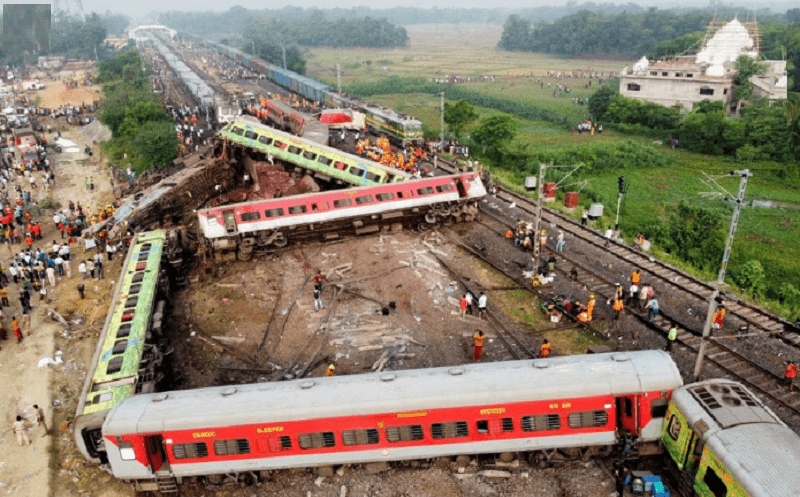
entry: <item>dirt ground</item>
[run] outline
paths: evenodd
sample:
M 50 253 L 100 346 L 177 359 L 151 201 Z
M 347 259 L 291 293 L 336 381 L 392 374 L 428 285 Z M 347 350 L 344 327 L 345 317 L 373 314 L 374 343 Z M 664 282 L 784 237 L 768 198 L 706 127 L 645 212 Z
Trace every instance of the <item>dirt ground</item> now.
M 86 372 L 86 365 L 96 344 L 97 332 L 91 321 L 104 318 L 107 307 L 106 297 L 120 269 L 118 261 L 106 268 L 107 279 L 87 283 L 87 300 L 80 301 L 76 290 L 77 266 L 83 251 L 78 246 L 71 246 L 73 279 L 57 278 L 56 288 L 51 289 L 44 303 L 33 296 L 32 334 L 18 344 L 11 333 L 11 339 L 3 342 L 0 354 L 0 390 L 3 400 L 1 409 L 4 427 L 0 440 L 0 491 L 10 495 L 38 497 L 46 494 L 49 487 L 52 495 L 68 495 L 66 482 L 87 477 L 76 464 L 76 454 L 68 448 L 73 445 L 71 429 L 62 429 L 61 424 L 72 419 Z M 103 206 L 110 198 L 110 187 L 102 159 L 96 156 L 90 161 L 82 154 L 51 155 L 51 161 L 55 163 L 56 185 L 45 192 L 40 181 L 38 190 L 32 190 L 34 199 L 41 202 L 48 197 L 58 205 L 66 205 L 69 200 L 80 201 L 82 205 Z M 29 432 L 32 445 L 19 447 L 11 426 L 16 415 L 30 416 L 32 403 L 44 408 L 51 436 L 42 437 L 43 429 L 34 427 Z M 46 308 L 56 309 L 66 316 L 71 308 L 75 318 L 90 319 L 90 325 L 78 325 L 73 333 L 69 333 L 59 324 L 46 317 Z M 34 210 L 34 219 L 42 219 L 43 239 L 34 246 L 50 245 L 58 236 L 52 221 L 53 209 L 42 209 L 41 216 Z M 81 135 L 81 130 L 62 123 L 54 125 L 54 132 L 60 128 L 64 137 L 76 142 L 82 149 L 93 140 Z M 3 310 L 6 329 L 10 329 L 11 316 L 22 314 L 14 283 L 8 288 L 12 308 Z M 54 356 L 57 351 L 61 352 L 62 364 L 36 367 L 41 359 Z M 102 495 L 126 495 L 129 490 L 113 482 Z M 85 191 L 83 180 L 88 174 L 95 178 L 95 191 Z M 7 249 L 1 249 L 0 260 L 6 268 L 10 257 Z

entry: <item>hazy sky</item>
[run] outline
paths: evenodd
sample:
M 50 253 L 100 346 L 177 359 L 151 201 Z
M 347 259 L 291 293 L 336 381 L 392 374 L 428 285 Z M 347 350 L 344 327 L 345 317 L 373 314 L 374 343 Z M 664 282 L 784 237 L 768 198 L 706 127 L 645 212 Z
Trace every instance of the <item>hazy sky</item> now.
M 345 8 L 364 5 L 368 5 L 373 8 L 389 8 L 399 5 L 423 8 L 440 7 L 459 7 L 463 8 L 482 7 L 496 7 L 513 9 L 528 7 L 565 5 L 564 0 L 496 0 L 492 1 L 480 0 L 441 0 L 402 2 L 395 0 L 340 0 L 333 2 L 326 0 L 263 1 L 203 0 L 130 0 L 126 1 L 92 0 L 82 0 L 83 7 L 86 13 L 93 11 L 102 12 L 107 10 L 124 13 L 133 16 L 141 16 L 153 10 L 163 11 L 172 10 L 208 10 L 223 11 L 235 5 L 245 6 L 250 9 L 279 8 L 286 5 L 293 5 L 305 7 L 330 8 L 334 6 Z M 744 5 L 757 8 L 771 8 L 774 12 L 796 7 L 796 3 L 789 0 L 744 0 L 745 1 L 722 2 L 728 5 Z M 709 0 L 670 0 L 664 1 L 650 0 L 629 3 L 666 8 L 671 5 L 680 5 L 685 7 L 709 5 Z M 628 1 L 613 1 L 594 0 L 598 4 L 605 3 L 628 4 Z M 51 3 L 40 0 L 29 0 L 25 3 Z M 63 0 L 64 4 L 75 5 L 75 0 Z M 585 2 L 577 0 L 578 5 Z

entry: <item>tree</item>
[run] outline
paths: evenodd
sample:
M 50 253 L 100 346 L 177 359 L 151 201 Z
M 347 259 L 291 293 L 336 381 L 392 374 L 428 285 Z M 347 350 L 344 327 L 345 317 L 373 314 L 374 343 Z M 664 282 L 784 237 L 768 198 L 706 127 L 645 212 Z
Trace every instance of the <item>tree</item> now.
M 135 169 L 140 172 L 153 168 L 162 168 L 168 165 L 176 158 L 178 142 L 174 128 L 171 122 L 161 121 L 159 122 L 146 122 L 139 127 L 137 132 L 130 142 L 135 154 Z
M 607 84 L 598 89 L 589 99 L 588 108 L 592 116 L 595 121 L 602 121 L 606 120 L 608 109 L 612 98 L 619 94 L 618 85 Z
M 736 72 L 734 79 L 734 92 L 735 98 L 739 101 L 747 101 L 752 99 L 754 87 L 753 83 L 748 79 L 752 76 L 759 74 L 763 74 L 767 68 L 766 64 L 759 62 L 755 59 L 746 55 L 740 55 L 734 65 Z
M 742 289 L 746 291 L 755 298 L 762 295 L 766 287 L 766 279 L 763 267 L 758 260 L 749 260 L 732 272 L 733 279 Z
M 503 115 L 499 115 L 484 118 L 478 127 L 473 131 L 472 136 L 473 140 L 483 149 L 483 154 L 498 164 L 503 154 L 503 148 L 507 146 L 515 136 L 517 129 L 517 124 L 515 120 L 509 116 Z
M 458 139 L 465 128 L 468 124 L 476 120 L 479 116 L 473 107 L 465 99 L 461 99 L 453 104 L 446 102 L 444 108 L 444 122 L 447 123 L 448 127 L 455 135 Z

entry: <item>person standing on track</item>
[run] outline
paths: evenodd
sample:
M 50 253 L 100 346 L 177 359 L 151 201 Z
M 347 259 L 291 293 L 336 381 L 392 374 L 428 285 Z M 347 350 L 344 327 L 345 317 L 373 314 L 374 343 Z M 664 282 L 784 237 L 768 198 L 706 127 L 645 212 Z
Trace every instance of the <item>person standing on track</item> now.
M 46 422 L 46 418 L 43 409 L 36 404 L 31 407 L 34 411 L 35 417 L 37 423 L 37 427 L 41 425 L 43 426 L 45 431 L 42 435 L 42 437 L 49 435 L 49 430 Z
M 623 300 L 619 298 L 616 298 L 613 303 L 612 308 L 615 314 L 614 320 L 616 321 L 619 320 L 620 316 L 623 312 L 624 308 Z
M 724 318 L 726 313 L 726 309 L 724 307 L 720 306 L 714 314 L 712 319 L 713 323 L 713 328 L 716 332 L 722 328 L 724 322 Z
M 460 298 L 459 303 L 459 307 L 460 317 L 465 317 L 468 304 L 466 296 L 466 294 L 465 294 Z
M 788 361 L 786 365 L 784 380 L 787 385 L 790 392 L 793 391 L 793 383 L 800 364 L 800 361 Z
M 20 446 L 29 445 L 31 442 L 28 436 L 27 429 L 25 422 L 21 416 L 17 415 L 14 423 L 13 424 L 13 429 L 16 435 L 17 440 Z
M 478 302 L 478 306 L 479 318 L 483 319 L 487 311 L 487 304 L 488 298 L 483 290 L 479 295 Z
M 631 277 L 631 283 L 634 285 L 638 286 L 640 282 L 641 275 L 641 271 L 638 268 L 632 272 Z
M 646 307 L 648 310 L 648 321 L 652 321 L 659 311 L 659 306 L 657 298 L 652 298 L 648 303 Z
M 561 253 L 563 252 L 563 250 L 565 243 L 565 236 L 563 231 L 561 230 L 560 229 L 557 237 L 556 248 L 556 252 Z
M 672 348 L 673 344 L 677 337 L 677 327 L 675 323 L 672 323 L 670 328 L 668 332 L 667 341 L 666 348 L 665 346 L 665 351 L 670 352 Z
M 542 345 L 541 343 L 540 349 L 539 358 L 547 358 L 550 356 L 551 350 L 552 348 L 547 339 L 544 339 Z
M 593 312 L 596 304 L 596 300 L 594 294 L 590 294 L 592 295 L 589 295 L 589 299 L 587 305 L 586 314 L 587 312 L 587 322 L 591 322 L 593 318 Z
M 582 226 L 587 226 L 588 218 L 588 216 L 589 214 L 587 209 L 584 209 L 582 214 L 581 223 Z
M 472 337 L 474 346 L 473 356 L 473 360 L 480 361 L 485 340 L 486 336 L 482 330 L 476 330 Z

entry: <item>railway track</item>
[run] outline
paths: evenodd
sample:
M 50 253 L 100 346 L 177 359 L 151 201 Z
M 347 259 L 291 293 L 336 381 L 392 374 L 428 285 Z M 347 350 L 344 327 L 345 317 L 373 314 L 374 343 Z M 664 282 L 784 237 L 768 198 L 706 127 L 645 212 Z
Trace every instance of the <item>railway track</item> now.
M 761 394 L 771 405 L 785 409 L 795 421 L 800 422 L 800 392 L 796 391 L 789 392 L 783 382 L 783 377 L 749 359 L 720 341 L 730 339 L 745 339 L 731 336 L 710 337 L 705 360 L 717 367 L 730 378 L 744 383 Z M 642 309 L 633 309 L 629 304 L 625 309 L 626 314 L 634 317 L 643 325 L 666 338 L 670 327 L 674 323 L 678 330 L 677 343 L 696 355 L 699 350 L 702 339 L 698 334 L 697 326 L 663 308 L 651 321 Z M 609 275 L 604 273 L 602 264 L 590 266 L 562 253 L 557 253 L 561 260 L 557 266 L 557 271 L 565 276 L 574 268 L 583 276 L 579 279 L 590 291 L 598 296 L 597 300 L 612 300 L 617 285 Z M 489 221 L 479 222 L 507 243 L 503 237 L 504 219 L 493 213 L 488 213 Z

